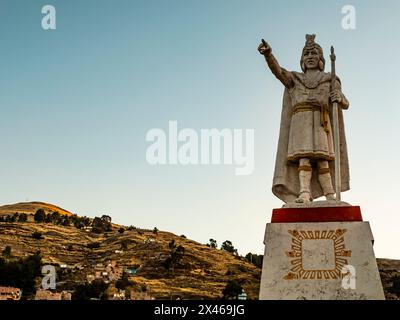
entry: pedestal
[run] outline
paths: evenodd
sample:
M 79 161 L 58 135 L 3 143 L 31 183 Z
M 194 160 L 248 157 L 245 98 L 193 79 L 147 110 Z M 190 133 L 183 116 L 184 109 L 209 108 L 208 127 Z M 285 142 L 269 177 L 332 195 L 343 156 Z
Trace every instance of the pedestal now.
M 345 207 L 295 208 L 274 209 L 271 222 L 267 224 L 264 241 L 265 249 L 260 290 L 260 299 L 266 300 L 321 299 L 327 300 L 344 299 L 348 300 L 361 299 L 385 299 L 377 265 L 373 250 L 373 236 L 368 222 L 363 222 L 359 206 L 346 206 Z

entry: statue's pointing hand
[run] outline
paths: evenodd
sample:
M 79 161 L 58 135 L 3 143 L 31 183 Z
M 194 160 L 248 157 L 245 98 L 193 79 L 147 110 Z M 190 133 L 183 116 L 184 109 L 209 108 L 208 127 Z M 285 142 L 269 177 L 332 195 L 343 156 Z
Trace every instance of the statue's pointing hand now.
M 260 53 L 261 54 L 265 56 L 271 54 L 272 50 L 272 49 L 267 42 L 266 43 L 264 39 L 262 39 L 262 41 L 260 45 L 258 46 L 258 50 Z
M 336 103 L 334 102 L 341 103 L 343 100 L 342 95 L 340 91 L 339 90 L 335 90 L 330 93 L 330 98 L 331 102 Z

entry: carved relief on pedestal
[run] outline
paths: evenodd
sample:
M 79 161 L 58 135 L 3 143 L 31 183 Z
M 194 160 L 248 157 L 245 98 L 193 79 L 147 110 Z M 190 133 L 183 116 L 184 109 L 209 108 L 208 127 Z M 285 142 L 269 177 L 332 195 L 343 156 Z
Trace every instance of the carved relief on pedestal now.
M 337 229 L 335 230 L 314 230 L 310 231 L 298 230 L 287 230 L 292 237 L 291 251 L 286 252 L 287 257 L 291 259 L 290 263 L 291 265 L 290 272 L 282 278 L 286 280 L 299 279 L 306 279 L 310 280 L 315 279 L 319 280 L 324 279 L 340 279 L 342 267 L 348 264 L 346 257 L 351 257 L 351 250 L 346 249 L 344 241 L 344 235 L 347 229 Z

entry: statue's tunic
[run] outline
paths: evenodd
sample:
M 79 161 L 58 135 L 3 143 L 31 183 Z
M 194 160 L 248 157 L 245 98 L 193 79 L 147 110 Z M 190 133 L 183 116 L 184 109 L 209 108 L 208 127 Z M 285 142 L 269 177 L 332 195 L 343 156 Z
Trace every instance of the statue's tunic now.
M 298 167 L 296 161 L 304 156 L 315 160 L 322 159 L 328 159 L 333 186 L 335 189 L 335 178 L 334 153 L 331 122 L 333 110 L 332 106 L 329 102 L 329 98 L 331 75 L 327 73 L 321 72 L 314 82 L 307 80 L 305 73 L 291 72 L 295 87 L 285 88 L 283 99 L 280 130 L 272 190 L 275 195 L 286 203 L 295 201 L 300 191 Z M 341 187 L 342 192 L 349 190 L 349 167 L 342 109 L 339 106 L 338 111 L 339 130 Z M 310 184 L 311 196 L 315 199 L 324 195 L 323 191 L 319 182 L 317 170 L 313 170 Z M 337 90 L 342 90 L 338 77 L 335 85 Z
M 301 158 L 306 158 L 314 160 L 334 160 L 334 150 L 333 137 L 329 113 L 329 97 L 331 81 L 330 74 L 320 72 L 313 82 L 309 80 L 304 73 L 292 72 L 294 85 L 289 91 L 292 104 L 292 116 L 290 126 L 287 156 L 287 160 L 292 161 L 297 161 Z

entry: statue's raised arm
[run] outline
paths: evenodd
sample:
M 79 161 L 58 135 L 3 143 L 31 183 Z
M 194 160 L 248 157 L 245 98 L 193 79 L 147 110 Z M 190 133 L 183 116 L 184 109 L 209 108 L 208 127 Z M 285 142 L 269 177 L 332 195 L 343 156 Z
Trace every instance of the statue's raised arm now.
M 263 38 L 261 43 L 258 47 L 258 52 L 259 50 L 260 54 L 264 55 L 266 61 L 270 69 L 275 76 L 282 82 L 285 87 L 290 88 L 294 86 L 294 83 L 292 74 L 288 71 L 280 66 L 278 62 L 272 53 L 272 49 L 268 43 L 267 43 Z

